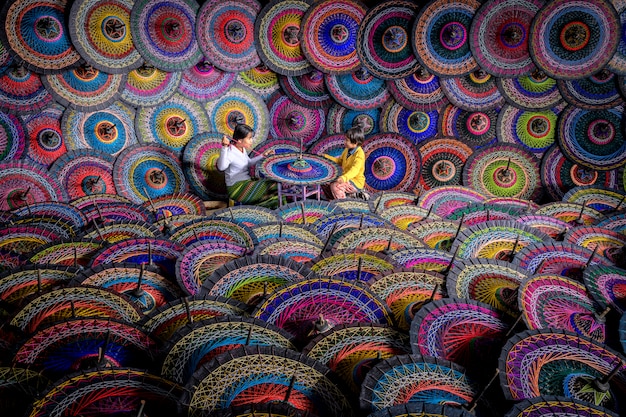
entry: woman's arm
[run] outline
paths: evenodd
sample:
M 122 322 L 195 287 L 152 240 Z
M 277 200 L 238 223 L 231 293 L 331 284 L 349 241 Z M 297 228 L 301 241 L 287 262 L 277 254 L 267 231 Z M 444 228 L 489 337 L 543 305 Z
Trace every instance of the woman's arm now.
M 219 156 L 217 162 L 217 167 L 219 171 L 225 171 L 229 167 L 230 163 L 229 152 L 230 154 L 230 147 L 228 139 L 224 136 L 222 140 L 222 145 Z

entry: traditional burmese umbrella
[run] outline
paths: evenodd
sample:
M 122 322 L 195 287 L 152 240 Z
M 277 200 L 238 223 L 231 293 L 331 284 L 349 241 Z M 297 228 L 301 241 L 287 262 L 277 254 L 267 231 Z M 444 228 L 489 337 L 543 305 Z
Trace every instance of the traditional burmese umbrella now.
M 229 299 L 211 296 L 201 297 L 196 296 L 192 297 L 180 298 L 171 302 L 162 307 L 158 308 L 143 318 L 141 323 L 143 327 L 149 331 L 151 335 L 164 342 L 168 340 L 179 329 L 190 323 L 204 320 L 219 316 L 242 316 L 247 308 L 246 305 L 233 299 Z
M 153 106 L 164 102 L 176 92 L 182 80 L 183 72 L 169 72 L 159 69 L 154 66 L 145 63 L 137 69 L 130 71 L 127 78 L 126 85 L 120 96 L 122 101 L 136 107 Z
M 268 402 L 281 402 L 289 404 L 302 411 L 309 411 L 315 414 L 332 417 L 354 417 L 355 414 L 348 399 L 339 387 L 339 382 L 327 367 L 312 359 L 288 349 L 268 346 L 244 346 L 217 356 L 197 370 L 187 382 L 188 391 L 180 400 L 187 407 L 189 415 L 200 415 L 201 411 L 210 412 L 237 405 L 250 405 L 263 398 Z
M 0 249 L 0 273 L 7 272 L 26 264 L 26 259 L 21 255 L 11 251 L 4 249 Z
M 367 11 L 366 7 L 359 1 L 335 0 L 325 0 L 310 6 L 302 18 L 301 29 L 298 35 L 303 54 L 312 66 L 325 73 L 340 74 L 345 74 L 357 69 L 361 63 L 356 50 L 359 27 Z
M 252 227 L 252 231 L 255 238 L 255 245 L 269 238 L 287 239 L 294 238 L 301 238 L 318 245 L 323 246 L 324 242 L 319 238 L 312 225 L 307 226 L 303 225 L 280 222 L 273 222 Z
M 571 79 L 587 77 L 602 69 L 609 61 L 615 52 L 620 39 L 619 35 L 620 25 L 619 17 L 615 9 L 609 1 L 584 1 L 574 6 L 571 2 L 557 0 L 545 4 L 533 18 L 529 35 L 528 46 L 533 62 L 550 77 L 561 79 Z
M 370 200 L 374 206 L 373 211 L 378 214 L 383 210 L 393 206 L 404 205 L 418 205 L 420 200 L 421 194 L 417 189 L 410 192 L 383 191 L 373 194 Z
M 607 64 L 606 68 L 613 72 L 617 74 L 622 75 L 626 74 L 625 45 L 624 41 L 620 39 L 618 44 L 617 49 Z M 620 1 L 612 2 L 619 16 L 620 22 L 622 25 L 625 20 L 626 3 Z
M 444 78 L 440 81 L 442 90 L 452 104 L 464 110 L 471 111 L 484 111 L 501 107 L 505 101 L 498 88 L 495 77 L 481 69 L 477 69 L 469 74 L 460 77 Z
M 555 201 L 560 201 L 568 191 L 581 186 L 599 186 L 608 189 L 614 189 L 618 188 L 618 174 L 617 170 L 601 171 L 575 163 L 567 159 L 558 146 L 555 144 L 546 150 L 542 158 L 541 167 L 541 178 L 543 186 Z
M 2 382 L 1 398 L 2 398 L 0 405 L 5 413 L 10 413 L 13 415 L 24 415 L 26 408 L 37 398 L 37 394 L 53 383 L 40 373 L 25 368 L 10 366 L 0 367 L 0 379 Z
M 349 281 L 355 281 L 366 282 L 375 277 L 380 276 L 386 276 L 399 266 L 390 258 L 377 252 L 369 251 L 334 251 L 334 252 L 322 252 L 319 257 L 314 259 L 308 264 L 312 271 L 320 276 L 332 277 Z
M 362 384 L 359 401 L 362 412 L 372 412 L 401 404 L 412 403 L 445 404 L 449 406 L 458 407 L 469 405 L 477 394 L 477 387 L 467 376 L 464 368 L 452 362 L 434 357 L 412 354 L 410 355 L 398 355 L 382 361 L 374 366 L 368 373 Z
M 196 64 L 202 55 L 196 36 L 196 16 L 199 12 L 199 4 L 194 0 L 176 0 L 172 1 L 154 0 L 139 0 L 134 3 L 131 11 L 130 28 L 134 43 L 138 51 L 146 62 L 161 70 L 173 72 L 185 70 Z
M 52 242 L 62 240 L 65 233 L 60 233 L 45 227 L 45 225 L 29 224 L 14 226 L 7 225 L 0 228 L 0 250 L 19 255 L 25 255 L 34 250 Z
M 384 226 L 391 226 L 391 224 L 380 216 L 369 213 L 363 213 L 349 212 L 344 211 L 321 218 L 312 225 L 313 230 L 319 239 L 323 240 L 322 245 L 327 249 L 337 241 L 343 235 L 353 230 L 364 228 Z
M 367 138 L 363 145 L 363 149 L 367 155 L 365 166 L 366 188 L 369 192 L 386 191 L 413 191 L 419 179 L 421 163 L 421 155 L 413 143 L 407 138 L 401 135 L 393 133 L 380 133 Z
M 36 113 L 45 108 L 53 103 L 53 98 L 49 91 L 43 85 L 40 75 L 28 70 L 22 65 L 8 68 L 0 77 L 0 109 L 13 114 L 27 114 Z
M 214 198 L 225 198 L 227 194 L 223 173 L 217 169 L 217 161 L 221 147 L 222 134 L 205 132 L 195 135 L 185 146 L 182 156 L 182 168 L 190 187 L 191 191 L 206 201 Z
M 600 343 L 604 343 L 606 338 L 606 320 L 605 315 L 608 311 L 603 312 L 598 309 L 588 292 L 584 284 L 559 275 L 539 274 L 526 279 L 520 286 L 518 293 L 518 304 L 524 320 L 529 329 L 558 329 L 576 333 L 592 339 Z
M 90 287 L 73 287 L 69 288 L 55 289 L 44 293 L 38 294 L 24 304 L 10 319 L 10 324 L 28 333 L 32 333 L 50 324 L 73 318 L 99 317 L 117 319 L 129 323 L 138 322 L 141 316 L 139 309 L 124 297 L 110 290 Z
M 345 211 L 356 213 L 370 213 L 372 209 L 369 199 L 365 200 L 362 198 L 347 198 L 339 200 L 333 200 L 333 203 Z
M 412 226 L 416 225 L 425 220 L 436 220 L 440 219 L 438 215 L 434 215 L 425 209 L 412 204 L 407 204 L 405 205 L 398 205 L 392 206 L 383 210 L 379 210 L 379 215 L 401 230 L 407 230 Z
M 472 203 L 465 207 L 460 207 L 445 217 L 448 220 L 462 221 L 465 226 L 469 226 L 493 220 L 516 220 L 520 213 L 519 209 L 515 207 L 509 207 L 498 205 L 491 205 L 483 203 Z
M 26 158 L 42 165 L 48 167 L 58 158 L 67 152 L 66 142 L 63 137 L 61 126 L 61 121 L 65 108 L 57 104 L 52 104 L 36 114 L 22 116 L 25 128 L 25 141 L 24 154 Z
M 517 400 L 528 399 L 544 395 L 559 395 L 615 410 L 621 409 L 621 400 L 626 382 L 623 357 L 608 347 L 572 332 L 553 330 L 530 330 L 515 334 L 503 348 L 499 361 L 500 379 L 504 394 L 507 399 Z
M 3 29 L 0 33 L 6 43 L 19 58 L 25 67 L 40 73 L 50 73 L 57 72 L 76 65 L 81 58 L 78 52 L 70 41 L 70 34 L 64 14 L 69 13 L 70 9 L 65 0 L 46 0 L 42 2 L 30 0 L 19 0 L 4 4 L 2 16 Z
M 382 227 L 372 227 L 367 229 L 354 230 L 346 233 L 337 240 L 333 246 L 333 250 L 369 250 L 388 254 L 407 249 L 412 249 L 425 247 L 425 244 L 414 235 L 396 228 Z
M 466 227 L 460 222 L 448 220 L 432 219 L 428 219 L 413 223 L 407 228 L 407 231 L 419 238 L 430 248 L 448 251 L 451 247 L 452 243 L 460 231 Z
M 175 415 L 179 405 L 178 401 L 184 388 L 173 382 L 145 371 L 141 371 L 133 368 L 112 368 L 110 369 L 92 369 L 68 375 L 57 382 L 45 391 L 41 393 L 37 401 L 32 403 L 27 415 L 38 416 L 60 414 L 78 413 L 82 415 L 99 414 L 105 413 L 122 415 L 130 412 L 134 414 L 157 415 L 161 413 L 168 415 Z
M 463 167 L 468 158 L 472 155 L 473 151 L 470 147 L 461 141 L 453 138 L 432 138 L 420 144 L 419 149 L 422 159 L 422 166 L 419 184 L 425 192 L 433 188 L 449 185 L 460 185 L 462 181 L 462 173 Z
M 202 218 L 188 222 L 183 225 L 178 227 L 171 232 L 170 239 L 183 245 L 188 246 L 193 243 L 207 240 L 231 242 L 247 248 L 250 252 L 254 247 L 256 237 L 251 228 L 240 223 L 235 222 L 228 219 L 210 219 L 202 216 Z
M 608 213 L 626 210 L 626 193 L 618 190 L 617 187 L 613 189 L 606 189 L 599 186 L 582 186 L 574 187 L 564 194 L 563 201 L 571 203 L 576 203 L 591 207 L 599 211 Z
M 326 133 L 330 135 L 342 134 L 351 127 L 360 127 L 365 136 L 376 134 L 382 130 L 380 122 L 381 113 L 381 109 L 377 108 L 366 110 L 352 110 L 342 106 L 338 102 L 331 105 L 326 115 Z
M 449 185 L 432 188 L 419 196 L 419 206 L 423 208 L 428 208 L 431 212 L 443 217 L 445 217 L 457 209 L 468 205 L 472 203 L 482 202 L 486 199 L 485 195 L 468 187 Z
M 61 186 L 66 190 L 69 199 L 75 199 L 86 195 L 107 193 L 111 194 L 115 194 L 116 190 L 112 174 L 115 159 L 112 155 L 100 150 L 87 148 L 69 151 L 55 160 L 49 169 L 50 174 L 55 177 Z
M 368 110 L 382 106 L 390 97 L 385 81 L 376 77 L 365 68 L 361 67 L 347 74 L 338 74 L 330 73 L 325 75 L 325 83 L 329 93 L 340 105 L 352 110 Z
M 305 240 L 296 238 L 282 239 L 271 238 L 269 239 L 265 239 L 256 246 L 253 254 L 258 255 L 266 255 L 278 257 L 284 257 L 298 263 L 306 263 L 320 256 L 322 252 L 322 246 L 316 244 Z
M 534 70 L 528 75 L 523 75 L 517 78 L 497 78 L 498 87 L 506 102 L 522 110 L 535 111 L 544 111 L 557 106 L 564 101 L 558 88 L 556 79 L 548 77 L 543 71 L 538 70 Z
M 49 173 L 34 163 L 25 161 L 12 160 L 8 161 L 0 162 L 0 210 L 11 210 L 36 203 L 51 201 L 67 201 L 67 196 L 65 190 L 61 187 L 57 180 L 49 175 Z
M 597 223 L 597 226 L 609 229 L 620 232 L 624 234 L 626 229 L 626 212 L 621 214 L 615 214 Z
M 206 209 L 202 199 L 193 194 L 187 193 L 176 193 L 178 194 L 165 195 L 149 200 L 143 203 L 144 207 L 152 211 L 157 220 L 167 217 L 184 214 L 206 215 Z
M 601 309 L 610 308 L 615 309 L 619 314 L 623 314 L 626 309 L 626 298 L 624 295 L 624 290 L 626 283 L 626 271 L 620 268 L 613 266 L 591 265 L 583 271 L 583 280 L 588 291 Z
M 560 396 L 553 396 L 541 396 L 523 400 L 515 404 L 505 417 L 530 417 L 543 416 L 554 417 L 568 414 L 587 417 L 615 417 L 618 415 L 605 408 L 594 406 L 586 402 Z
M 413 74 L 401 79 L 389 80 L 386 85 L 394 99 L 404 107 L 411 110 L 425 112 L 438 109 L 449 103 L 448 99 L 441 88 L 439 77 L 428 72 L 424 67 L 420 65 Z
M 292 342 L 293 336 L 281 329 L 257 319 L 231 316 L 222 316 L 188 324 L 177 330 L 171 338 L 165 344 L 162 349 L 163 358 L 160 373 L 173 381 L 183 384 L 190 380 L 195 372 L 218 355 L 243 346 L 272 346 L 295 350 L 295 347 Z
M 65 109 L 61 123 L 63 138 L 69 151 L 85 148 L 95 149 L 116 156 L 127 148 L 139 144 L 134 127 L 135 112 L 133 108 L 118 101 L 104 109 L 91 112 L 86 112 L 70 109 Z
M 599 211 L 583 204 L 578 204 L 566 202 L 557 202 L 553 203 L 549 203 L 542 206 L 535 211 L 535 214 L 540 215 L 547 215 L 566 222 L 574 226 L 585 225 L 591 225 L 599 222 L 605 219 L 605 216 Z
M 86 239 L 78 239 L 76 240 L 59 240 L 36 248 L 27 255 L 29 262 L 42 265 L 57 265 L 69 267 L 80 268 L 87 267 L 91 262 L 94 255 L 105 246 L 105 243 Z
M 454 255 L 442 250 L 427 248 L 415 248 L 395 252 L 391 254 L 392 259 L 405 268 L 412 268 L 415 270 L 423 270 L 437 272 L 444 274 L 446 274 L 453 265 L 456 258 Z
M 277 91 L 268 99 L 267 106 L 270 121 L 269 132 L 269 136 L 276 138 L 294 138 L 299 140 L 302 144 L 305 147 L 320 138 L 323 134 L 325 123 L 325 110 L 320 108 L 316 109 L 302 106 L 293 101 L 279 91 Z
M 261 61 L 255 47 L 254 24 L 262 6 L 257 0 L 209 0 L 203 4 L 198 12 L 196 27 L 198 41 L 201 50 L 211 63 L 224 71 L 237 72 L 248 70 L 258 65 Z M 267 31 L 262 35 L 267 37 Z
M 528 47 L 528 42 L 531 24 L 537 12 L 545 3 L 541 0 L 528 0 L 518 1 L 514 0 L 502 1 L 491 0 L 484 3 L 477 11 L 472 21 L 469 33 L 469 43 L 472 54 L 480 67 L 494 76 L 511 78 L 528 74 L 534 67 Z
M 281 88 L 278 75 L 262 63 L 250 69 L 238 73 L 236 79 L 237 82 L 249 88 L 257 94 L 264 100 L 267 100 L 275 92 Z
M 95 1 L 81 0 L 73 3 L 69 12 L 70 18 L 68 24 L 70 37 L 74 46 L 83 58 L 92 66 L 108 73 L 123 73 L 141 66 L 142 59 L 133 42 L 130 25 L 131 10 L 134 2 L 130 0 L 99 0 Z
M 274 223 L 280 221 L 275 211 L 265 207 L 248 205 L 239 205 L 232 207 L 228 207 L 216 210 L 211 213 L 211 218 L 227 220 L 239 223 L 252 228 L 253 227 L 270 223 Z
M 91 227 L 84 231 L 82 238 L 87 239 L 98 240 L 110 243 L 115 243 L 125 239 L 142 238 L 155 238 L 162 237 L 160 229 L 153 224 L 138 220 L 123 220 L 107 222 L 100 225 L 97 219 Z
M 453 105 L 449 104 L 439 111 L 439 126 L 440 134 L 444 136 L 455 137 L 464 142 L 473 149 L 479 149 L 491 145 L 497 141 L 497 135 L 496 130 L 498 114 L 496 110 L 478 111 L 467 111 Z
M 500 311 L 516 316 L 519 310 L 517 303 L 517 293 L 520 283 L 528 277 L 528 271 L 504 261 L 493 259 L 470 258 L 456 261 L 447 275 L 446 287 L 450 297 L 467 298 L 488 304 Z
M 236 80 L 236 74 L 223 71 L 210 64 L 210 61 L 203 57 L 193 66 L 183 71 L 181 81 L 178 87 L 178 91 L 182 96 L 200 103 L 205 103 L 218 97 L 226 92 Z
M 155 220 L 153 214 L 148 210 L 140 205 L 124 202 L 101 203 L 97 203 L 82 209 L 83 213 L 86 217 L 89 224 L 95 222 L 100 224 L 104 224 L 112 222 L 129 221 L 136 221 L 148 223 L 153 223 Z
M 76 318 L 59 322 L 37 330 L 19 345 L 13 358 L 14 363 L 36 370 L 55 380 L 73 372 L 99 367 L 105 368 L 120 367 L 148 368 L 156 356 L 157 346 L 156 342 L 137 326 L 108 318 Z
M 440 299 L 446 295 L 443 276 L 437 273 L 424 270 L 422 271 L 396 268 L 392 273 L 374 276 L 368 281 L 369 288 L 387 303 L 394 315 L 396 325 L 400 330 L 408 331 L 412 320 L 419 309 L 432 300 Z
M 0 161 L 15 159 L 19 159 L 24 151 L 25 145 L 25 126 L 18 116 L 1 112 L 0 113 Z
M 283 75 L 279 76 L 279 80 L 280 86 L 285 93 L 296 103 L 306 107 L 317 108 L 323 108 L 328 107 L 333 103 L 333 99 L 327 89 L 324 74 L 318 70 L 313 70 L 298 76 L 287 76 Z
M 267 3 L 257 15 L 254 28 L 255 34 L 256 50 L 260 58 L 270 69 L 279 74 L 292 77 L 306 74 L 313 68 L 303 54 L 299 34 L 302 28 L 302 19 L 312 2 L 307 0 L 300 0 L 284 1 L 274 0 Z
M 619 252 L 626 243 L 626 236 L 616 231 L 596 226 L 580 226 L 571 229 L 565 234 L 564 241 L 574 245 L 589 249 L 608 258 L 612 261 L 616 260 L 615 256 L 619 256 Z
M 523 110 L 507 104 L 499 112 L 496 129 L 499 140 L 503 142 L 512 143 L 520 145 L 540 158 L 556 141 L 556 133 L 557 119 L 562 107 L 557 107 L 542 111 L 537 111 Z
M 262 142 L 253 149 L 252 153 L 256 155 L 261 155 L 268 151 L 272 151 L 276 154 L 299 153 L 302 148 L 299 139 L 292 137 L 286 138 L 269 138 Z M 249 167 L 251 177 L 256 178 L 262 178 L 260 171 L 260 164 L 255 164 L 253 167 Z
M 336 213 L 341 213 L 342 211 L 338 206 L 326 201 L 309 200 L 297 201 L 283 205 L 276 209 L 276 213 L 279 218 L 286 222 L 301 224 L 311 224 Z
M 581 77 L 569 80 L 558 80 L 557 84 L 562 95 L 566 102 L 580 108 L 593 110 L 598 109 L 606 109 L 618 106 L 623 104 L 623 99 L 620 93 L 618 76 L 606 69 L 602 69 L 596 73 L 584 78 Z
M 376 324 L 358 325 L 341 325 L 319 335 L 308 343 L 303 349 L 303 353 L 309 357 L 318 361 L 327 366 L 339 376 L 354 395 L 360 392 L 361 384 L 367 373 L 378 361 L 397 355 L 410 354 L 409 339 L 407 335 L 388 326 Z
M 12 306 L 18 306 L 32 295 L 50 290 L 54 288 L 66 286 L 75 276 L 77 269 L 73 267 L 65 267 L 54 265 L 25 265 L 21 267 L 17 267 L 4 271 L 0 277 L 0 300 Z
M 397 102 L 393 100 L 388 100 L 382 109 L 380 124 L 382 129 L 391 132 L 399 133 L 411 139 L 417 145 L 427 140 L 434 138 L 437 134 L 439 118 L 439 111 L 435 109 L 429 111 L 415 110 L 407 109 Z

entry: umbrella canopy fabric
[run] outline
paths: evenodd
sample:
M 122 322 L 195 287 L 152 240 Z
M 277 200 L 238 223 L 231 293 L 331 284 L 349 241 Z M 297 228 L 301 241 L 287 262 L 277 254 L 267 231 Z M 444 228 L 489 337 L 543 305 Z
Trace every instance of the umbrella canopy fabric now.
M 67 201 L 67 194 L 56 179 L 50 176 L 48 172 L 35 163 L 17 160 L 0 162 L 0 210 L 8 211 L 22 207 L 27 205 L 49 201 Z
M 558 88 L 556 79 L 548 77 L 543 71 L 535 70 L 531 74 L 521 76 L 517 78 L 500 78 L 496 79 L 498 87 L 506 102 L 520 109 L 532 111 L 542 111 L 556 106 L 563 102 L 563 99 Z
M 554 417 L 565 414 L 569 414 L 587 417 L 616 417 L 616 414 L 606 408 L 594 406 L 586 402 L 559 396 L 542 396 L 529 399 L 525 399 L 515 404 L 505 417 L 528 417 L 543 416 Z
M 448 100 L 442 89 L 439 77 L 428 72 L 423 66 L 419 66 L 414 73 L 403 78 L 388 81 L 387 86 L 394 99 L 404 107 L 411 110 L 425 112 L 438 109 L 449 103 Z
M 41 75 L 35 73 L 26 69 L 23 65 L 14 67 L 10 67 L 2 74 L 0 74 L 0 109 L 6 112 L 23 115 L 37 112 L 53 104 L 54 100 L 51 93 L 45 88 L 41 80 Z
M 169 72 L 144 63 L 142 66 L 129 72 L 127 77 L 126 84 L 121 94 L 121 100 L 133 106 L 138 107 L 151 106 L 159 104 L 165 101 L 175 93 L 182 81 L 183 72 Z
M 67 191 L 68 198 L 72 200 L 86 195 L 97 194 L 117 194 L 112 174 L 115 157 L 105 152 L 95 149 L 81 149 L 68 152 L 56 159 L 49 169 L 50 174 L 54 176 L 62 187 Z
M 25 142 L 24 155 L 27 159 L 48 167 L 58 158 L 67 152 L 67 146 L 62 132 L 61 121 L 65 107 L 54 103 L 35 114 L 22 116 L 26 131 L 24 136 Z

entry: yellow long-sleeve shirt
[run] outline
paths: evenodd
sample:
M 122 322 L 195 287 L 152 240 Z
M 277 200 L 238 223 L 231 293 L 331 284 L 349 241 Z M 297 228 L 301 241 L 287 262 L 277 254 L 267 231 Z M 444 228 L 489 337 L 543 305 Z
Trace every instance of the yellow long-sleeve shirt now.
M 362 189 L 365 185 L 365 178 L 364 174 L 365 168 L 365 154 L 362 147 L 358 146 L 352 154 L 353 155 L 348 155 L 348 149 L 344 148 L 343 152 L 339 157 L 335 157 L 325 154 L 323 156 L 333 161 L 341 166 L 342 170 L 342 175 L 340 176 L 345 182 L 352 181 L 357 188 Z

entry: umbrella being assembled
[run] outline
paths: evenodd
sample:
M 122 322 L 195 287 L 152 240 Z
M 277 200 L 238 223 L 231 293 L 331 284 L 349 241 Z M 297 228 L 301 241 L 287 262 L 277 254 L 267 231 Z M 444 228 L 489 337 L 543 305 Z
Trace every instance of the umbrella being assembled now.
M 254 26 L 257 15 L 261 9 L 260 3 L 256 0 L 210 0 L 203 4 L 198 13 L 197 26 L 197 32 L 198 40 L 201 50 L 211 63 L 224 71 L 233 72 L 240 72 L 253 68 L 262 63 L 255 49 L 254 34 Z M 262 36 L 267 36 L 266 31 Z
M 138 0 L 134 3 L 131 13 L 130 29 L 137 49 L 145 61 L 157 68 L 167 71 L 182 71 L 196 64 L 202 55 L 196 39 L 196 17 L 199 7 L 195 0 Z

